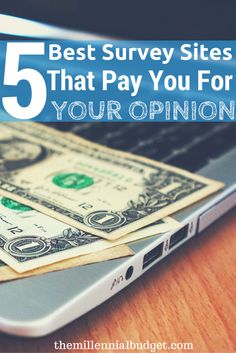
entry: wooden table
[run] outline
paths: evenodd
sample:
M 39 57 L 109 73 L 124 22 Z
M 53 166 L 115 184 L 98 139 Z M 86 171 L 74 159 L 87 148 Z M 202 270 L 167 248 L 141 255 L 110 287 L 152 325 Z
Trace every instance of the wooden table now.
M 180 352 L 190 352 L 203 353 L 207 352 L 222 353 L 231 353 L 236 352 L 236 316 L 235 303 L 236 297 L 235 280 L 236 222 L 236 211 L 234 210 L 199 236 L 188 243 L 150 270 L 143 276 L 120 293 L 88 314 L 53 334 L 42 338 L 31 339 L 11 337 L 6 335 L 0 335 L 0 352 L 54 352 L 54 341 L 62 341 L 66 343 L 81 342 L 85 340 L 92 340 L 96 342 L 106 342 L 131 340 L 135 342 L 158 342 L 193 343 L 193 350 L 178 350 Z M 160 350 L 157 352 L 173 352 L 177 350 Z M 59 352 L 73 352 L 72 348 Z

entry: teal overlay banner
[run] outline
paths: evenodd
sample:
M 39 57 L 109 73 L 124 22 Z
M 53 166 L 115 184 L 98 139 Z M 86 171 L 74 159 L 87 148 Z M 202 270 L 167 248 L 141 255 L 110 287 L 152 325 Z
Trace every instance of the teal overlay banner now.
M 234 122 L 236 118 L 235 108 L 236 78 L 236 41 L 119 41 L 72 42 L 64 41 L 0 41 L 0 121 L 17 121 L 72 122 L 111 121 L 119 122 L 123 121 L 170 122 Z

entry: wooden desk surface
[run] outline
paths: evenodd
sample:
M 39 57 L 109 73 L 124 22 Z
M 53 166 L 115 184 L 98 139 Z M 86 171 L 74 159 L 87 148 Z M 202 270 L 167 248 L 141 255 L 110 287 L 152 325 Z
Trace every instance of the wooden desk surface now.
M 82 342 L 87 339 L 96 342 L 106 342 L 131 340 L 135 342 L 144 342 L 148 340 L 154 342 L 189 342 L 193 344 L 193 350 L 177 350 L 181 352 L 208 353 L 231 353 L 236 352 L 236 317 L 235 302 L 236 296 L 235 275 L 236 263 L 235 259 L 236 243 L 236 210 L 229 214 L 212 226 L 199 237 L 192 240 L 153 268 L 127 288 L 99 307 L 55 333 L 46 337 L 33 339 L 17 338 L 4 335 L 0 335 L 0 352 L 54 352 L 54 341 L 62 340 L 64 342 Z M 67 349 L 59 352 L 73 352 L 73 350 Z M 167 350 L 160 350 L 157 352 L 167 352 Z

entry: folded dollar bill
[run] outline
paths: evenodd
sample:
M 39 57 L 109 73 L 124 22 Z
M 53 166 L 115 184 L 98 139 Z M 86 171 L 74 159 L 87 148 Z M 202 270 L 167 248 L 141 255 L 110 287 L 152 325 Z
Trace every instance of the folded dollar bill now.
M 21 273 L 16 272 L 4 263 L 5 262 L 0 261 L 0 282 L 35 276 L 51 272 L 58 271 L 89 264 L 97 263 L 133 255 L 133 251 L 126 245 L 122 244 L 124 245 L 115 246 L 115 247 L 99 251 L 95 254 L 89 254 L 80 256 L 62 261 L 49 265 L 45 266 L 29 271 Z
M 161 163 L 127 153 L 110 149 L 77 137 L 66 136 L 52 129 L 35 123 L 5 123 L 1 125 L 0 138 L 0 194 L 25 204 L 81 230 L 110 240 L 119 238 L 140 228 L 146 226 L 183 208 L 207 196 L 223 187 L 222 183 Z
M 148 236 L 160 234 L 180 227 L 179 223 L 172 218 L 168 217 L 158 221 L 154 224 L 144 228 L 113 241 L 104 240 L 99 237 L 78 229 L 72 227 L 37 211 L 23 204 L 21 204 L 8 198 L 2 197 L 0 200 L 0 259 L 18 272 L 23 272 L 76 256 L 93 253 L 94 259 L 98 256 L 96 252 L 122 244 L 128 243 Z

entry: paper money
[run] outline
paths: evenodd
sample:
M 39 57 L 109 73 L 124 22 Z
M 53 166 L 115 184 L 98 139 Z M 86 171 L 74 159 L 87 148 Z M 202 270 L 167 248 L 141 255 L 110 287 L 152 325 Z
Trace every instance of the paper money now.
M 0 169 L 0 194 L 18 201 L 82 230 L 107 239 L 116 239 L 175 212 L 209 195 L 223 187 L 222 183 L 161 163 L 127 153 L 113 150 L 79 138 L 64 138 L 62 134 L 35 123 L 20 124 L 14 123 L 6 123 L 1 126 L 0 139 L 0 154 L 1 158 Z
M 63 233 L 69 226 L 62 222 L 48 216 L 23 204 L 8 198 L 2 197 L 0 195 L 0 210 L 3 210 L 2 206 L 3 206 L 12 212 L 16 214 L 22 219 L 26 220 L 47 234 L 51 233 L 51 236 L 56 236 Z M 134 232 L 127 235 L 120 240 L 117 240 L 117 243 L 124 243 L 133 241 L 141 239 L 149 236 L 161 234 L 170 231 L 180 228 L 182 224 L 171 217 L 166 217 L 163 219 L 155 222 L 148 226 L 141 228 Z
M 80 255 L 92 253 L 95 259 L 98 251 L 154 235 L 160 234 L 180 227 L 180 223 L 169 217 L 158 221 L 153 225 L 144 228 L 113 241 L 104 240 L 99 237 L 72 227 L 15 201 L 4 197 L 0 199 L 0 258 L 17 272 L 24 272 L 42 266 Z
M 18 273 L 5 264 L 0 260 L 0 282 L 19 279 L 21 278 L 30 277 L 47 273 L 57 271 L 63 270 L 79 266 L 85 265 L 102 262 L 114 259 L 130 256 L 134 254 L 132 250 L 126 245 L 120 245 L 112 248 L 99 251 L 95 254 L 90 254 L 77 257 L 62 261 L 49 265 L 38 268 L 34 270 L 29 271 L 22 273 Z

